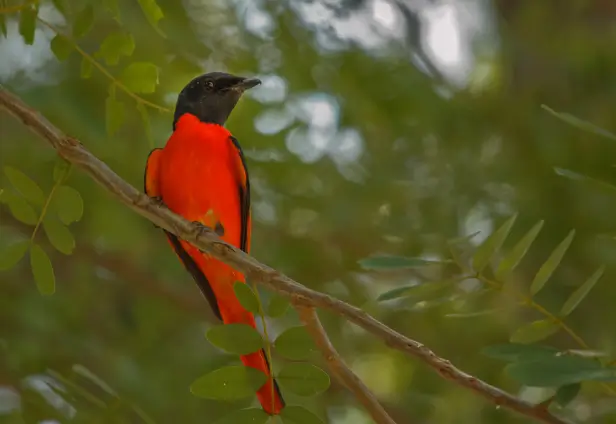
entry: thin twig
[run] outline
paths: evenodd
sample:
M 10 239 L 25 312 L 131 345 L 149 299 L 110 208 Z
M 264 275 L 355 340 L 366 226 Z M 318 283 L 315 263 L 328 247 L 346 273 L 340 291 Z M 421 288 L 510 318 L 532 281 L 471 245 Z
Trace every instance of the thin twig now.
M 79 47 L 77 42 L 54 25 L 39 17 L 36 19 L 43 25 L 55 32 L 59 36 L 71 43 L 77 52 L 81 55 L 95 67 L 115 85 L 131 97 L 139 104 L 145 105 L 162 112 L 171 113 L 170 109 L 164 107 L 149 101 L 137 95 L 116 78 L 108 71 L 92 56 Z
M 106 165 L 84 148 L 78 140 L 66 136 L 46 119 L 0 85 L 0 104 L 31 130 L 48 142 L 63 158 L 81 169 L 124 204 L 156 225 L 169 231 L 210 255 L 245 274 L 247 278 L 291 299 L 295 305 L 306 305 L 327 309 L 354 323 L 385 342 L 389 346 L 419 359 L 443 377 L 482 396 L 497 405 L 505 407 L 542 422 L 552 424 L 563 424 L 568 422 L 535 405 L 526 402 L 458 369 L 447 360 L 439 357 L 428 348 L 388 327 L 360 309 L 330 296 L 307 288 L 281 273 L 259 262 L 239 249 L 222 241 L 214 231 L 189 221 L 161 206 L 121 178 Z
M 373 394 L 359 378 L 356 374 L 351 371 L 340 356 L 332 344 L 319 319 L 314 307 L 297 305 L 297 310 L 300 318 L 307 328 L 327 363 L 331 372 L 357 399 L 365 408 L 377 424 L 395 424 L 395 422 L 384 409 Z

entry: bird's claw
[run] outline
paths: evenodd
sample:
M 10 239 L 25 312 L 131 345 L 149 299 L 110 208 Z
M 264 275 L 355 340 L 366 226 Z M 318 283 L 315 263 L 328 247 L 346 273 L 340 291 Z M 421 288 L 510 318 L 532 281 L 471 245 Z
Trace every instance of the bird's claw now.
M 202 222 L 198 221 L 192 221 L 193 225 L 194 225 L 198 228 L 199 232 L 200 233 L 204 232 L 205 229 L 212 231 L 213 231 L 220 237 L 224 236 L 225 232 L 224 228 L 221 222 L 217 221 L 214 227 L 215 228 L 212 228 L 203 224 Z
M 167 207 L 163 200 L 161 196 L 150 196 L 150 198 L 157 206 L 162 207 Z M 161 228 L 161 227 L 155 224 L 152 225 L 156 228 Z

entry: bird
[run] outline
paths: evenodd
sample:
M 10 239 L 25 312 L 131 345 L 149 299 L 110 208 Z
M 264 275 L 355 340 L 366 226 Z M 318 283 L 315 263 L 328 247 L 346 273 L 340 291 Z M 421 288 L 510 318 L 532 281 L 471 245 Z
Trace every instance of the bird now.
M 213 229 L 222 240 L 246 252 L 250 253 L 251 231 L 251 211 L 250 184 L 246 160 L 239 142 L 225 126 L 226 121 L 244 92 L 260 84 L 260 79 L 241 77 L 222 72 L 210 72 L 193 78 L 180 92 L 175 107 L 171 134 L 164 147 L 153 149 L 148 155 L 144 176 L 144 188 L 147 195 L 186 219 Z M 208 255 L 189 243 L 164 230 L 173 250 L 192 277 L 209 304 L 215 316 L 225 324 L 246 324 L 256 329 L 254 315 L 245 309 L 236 297 L 233 286 L 237 281 L 245 283 L 245 275 L 226 264 Z M 261 350 L 239 357 L 245 366 L 255 368 L 266 374 L 267 382 L 255 393 L 264 411 L 271 415 L 279 414 L 285 405 L 279 386 L 274 378 L 265 351 Z

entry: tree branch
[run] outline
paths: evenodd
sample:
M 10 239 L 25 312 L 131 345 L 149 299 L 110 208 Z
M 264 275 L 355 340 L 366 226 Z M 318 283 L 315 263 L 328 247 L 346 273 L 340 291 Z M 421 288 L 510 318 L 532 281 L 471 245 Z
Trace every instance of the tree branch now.
M 381 424 L 395 424 L 395 422 L 387 413 L 380 404 L 374 395 L 357 376 L 348 367 L 338 353 L 331 342 L 317 315 L 315 308 L 307 306 L 298 305 L 296 308 L 300 318 L 315 341 L 328 365 L 331 372 L 358 400 L 364 406 L 376 423 Z
M 110 193 L 138 214 L 196 246 L 203 251 L 242 272 L 251 280 L 289 298 L 295 306 L 308 306 L 326 309 L 354 323 L 385 342 L 389 346 L 419 359 L 443 377 L 482 396 L 497 405 L 502 406 L 544 423 L 553 424 L 565 424 L 569 422 L 555 416 L 540 406 L 530 404 L 460 370 L 420 343 L 406 337 L 385 325 L 360 309 L 330 296 L 307 288 L 281 273 L 259 262 L 239 249 L 222 241 L 212 230 L 190 222 L 159 205 L 125 181 L 101 161 L 84 148 L 79 141 L 64 134 L 36 111 L 30 108 L 0 85 L 0 104 L 30 129 L 50 144 L 60 156 L 85 172 Z

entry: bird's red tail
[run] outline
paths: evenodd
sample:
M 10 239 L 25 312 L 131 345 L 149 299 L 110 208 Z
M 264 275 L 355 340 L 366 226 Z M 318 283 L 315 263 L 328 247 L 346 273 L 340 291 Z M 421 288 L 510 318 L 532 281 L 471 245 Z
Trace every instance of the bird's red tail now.
M 257 396 L 264 410 L 269 414 L 274 415 L 280 413 L 285 404 L 276 381 L 272 376 L 270 367 L 264 350 L 263 349 L 247 355 L 243 355 L 240 357 L 244 365 L 257 369 L 265 373 L 268 377 L 267 381 L 257 392 Z

